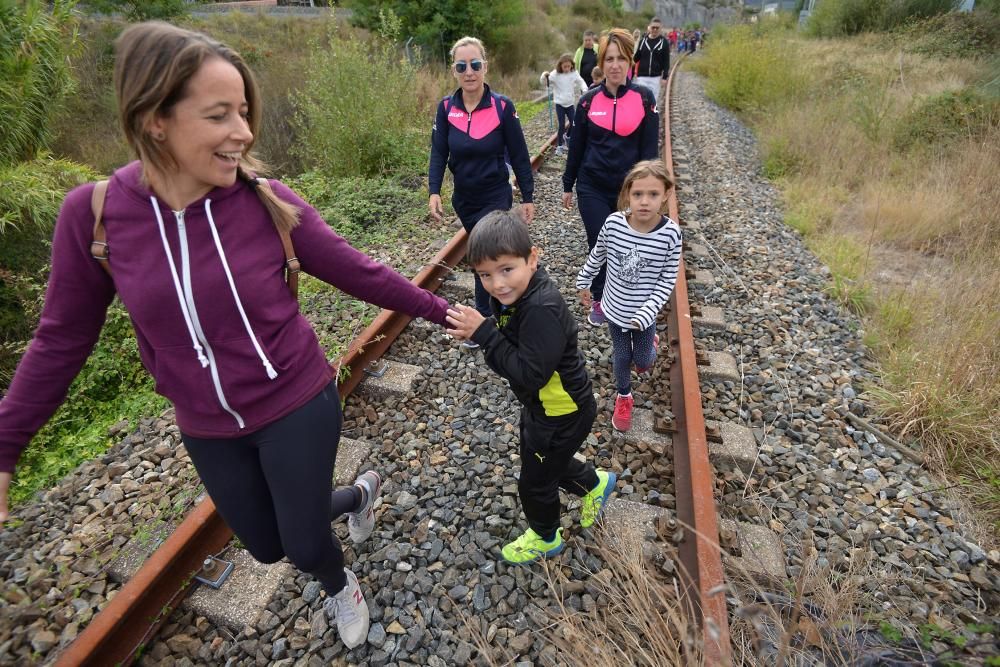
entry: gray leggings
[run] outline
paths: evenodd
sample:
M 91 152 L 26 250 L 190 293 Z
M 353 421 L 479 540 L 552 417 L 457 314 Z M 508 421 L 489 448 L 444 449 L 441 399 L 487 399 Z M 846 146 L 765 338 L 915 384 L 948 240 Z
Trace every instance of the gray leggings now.
M 627 395 L 631 393 L 631 369 L 633 362 L 638 369 L 645 370 L 652 366 L 656 358 L 656 351 L 654 346 L 655 324 L 644 330 L 625 329 L 609 321 L 608 326 L 613 345 L 613 370 L 617 390 L 620 395 Z
M 332 381 L 314 398 L 290 414 L 253 433 L 230 439 L 204 439 L 182 434 L 182 439 L 208 493 L 225 521 L 255 559 L 264 563 L 273 563 L 287 556 L 296 567 L 315 576 L 329 594 L 336 594 L 346 586 L 343 551 L 329 524 L 339 516 L 359 509 L 362 497 L 361 490 L 353 486 L 331 492 L 334 467 L 341 426 L 340 398 Z

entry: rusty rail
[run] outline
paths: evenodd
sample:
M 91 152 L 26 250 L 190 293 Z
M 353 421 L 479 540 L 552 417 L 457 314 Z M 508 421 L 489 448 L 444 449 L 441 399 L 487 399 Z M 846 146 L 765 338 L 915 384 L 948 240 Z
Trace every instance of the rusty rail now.
M 145 562 L 139 571 L 131 578 L 56 661 L 56 667 L 128 665 L 138 658 L 146 642 L 150 640 L 191 590 L 194 577 L 199 571 L 205 558 L 222 550 L 232 537 L 232 532 L 219 515 L 212 500 L 206 496 L 192 511 L 164 543 Z M 364 376 L 364 369 L 388 349 L 412 318 L 394 311 L 383 310 L 349 347 L 350 352 L 334 367 L 346 366 L 351 372 L 337 385 L 342 397 L 355 389 Z M 430 291 L 436 291 L 445 277 L 465 257 L 467 233 L 461 228 L 435 256 L 410 282 Z M 531 160 L 533 172 L 540 168 L 546 152 L 557 140 L 554 133 Z
M 731 647 L 726 606 L 717 515 L 714 499 L 714 476 L 709 460 L 684 262 L 682 256 L 668 315 L 668 334 L 675 361 L 670 368 L 671 399 L 676 428 L 673 438 L 676 509 L 679 522 L 688 528 L 679 547 L 684 587 L 700 623 L 703 648 L 703 665 L 731 665 Z M 681 58 L 674 65 L 669 76 L 663 112 L 664 116 L 663 161 L 674 177 L 670 128 L 670 93 Z M 673 220 L 680 221 L 676 187 L 668 194 L 668 212 Z

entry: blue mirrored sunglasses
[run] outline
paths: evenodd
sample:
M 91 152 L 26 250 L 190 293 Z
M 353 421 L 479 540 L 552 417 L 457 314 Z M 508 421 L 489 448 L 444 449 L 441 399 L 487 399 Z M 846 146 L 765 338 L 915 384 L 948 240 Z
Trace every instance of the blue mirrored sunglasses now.
M 467 67 L 471 67 L 472 70 L 476 72 L 480 71 L 485 63 L 485 61 L 476 59 L 469 62 L 461 61 L 454 63 L 455 71 L 460 74 L 465 73 Z

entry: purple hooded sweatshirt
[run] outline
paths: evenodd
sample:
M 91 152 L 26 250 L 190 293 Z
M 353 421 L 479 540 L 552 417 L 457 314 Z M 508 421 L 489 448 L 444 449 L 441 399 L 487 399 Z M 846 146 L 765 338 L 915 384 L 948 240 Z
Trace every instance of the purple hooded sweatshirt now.
M 250 433 L 288 414 L 309 401 L 332 379 L 332 371 L 308 321 L 303 317 L 283 278 L 284 252 L 271 218 L 256 194 L 245 182 L 214 190 L 182 211 L 172 212 L 141 182 L 141 163 L 134 162 L 118 170 L 110 181 L 103 215 L 113 280 L 89 254 L 94 222 L 90 202 L 93 184 L 82 185 L 67 194 L 54 231 L 51 273 L 39 326 L 4 399 L 0 400 L 0 471 L 12 472 L 22 450 L 57 409 L 97 341 L 110 303 L 117 292 L 132 320 L 142 361 L 156 381 L 156 391 L 174 403 L 178 425 L 183 433 L 202 438 L 228 438 Z M 278 197 L 301 208 L 300 224 L 290 234 L 303 270 L 366 302 L 444 325 L 447 302 L 351 247 L 324 222 L 316 211 L 280 182 L 269 181 Z

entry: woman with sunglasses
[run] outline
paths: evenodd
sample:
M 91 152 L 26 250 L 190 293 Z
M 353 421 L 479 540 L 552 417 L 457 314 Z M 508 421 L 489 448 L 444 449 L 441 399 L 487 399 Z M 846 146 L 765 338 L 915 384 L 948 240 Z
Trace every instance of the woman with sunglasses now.
M 521 194 L 524 217 L 529 224 L 534 217 L 533 194 L 533 179 L 528 150 L 513 102 L 508 98 L 493 92 L 485 82 L 487 67 L 485 47 L 478 38 L 462 37 L 451 48 L 452 70 L 461 87 L 440 102 L 432 132 L 429 174 L 429 210 L 434 219 L 441 220 L 443 209 L 440 194 L 446 164 L 454 176 L 453 207 L 467 232 L 471 232 L 477 221 L 491 211 L 511 209 L 513 201 L 507 164 L 508 159 L 514 171 Z M 489 296 L 475 275 L 475 308 L 486 317 L 490 315 Z M 476 347 L 470 341 L 465 343 L 467 347 Z
M 582 95 L 577 106 L 574 124 L 574 139 L 571 143 L 563 177 L 563 206 L 568 209 L 572 207 L 574 183 L 577 190 L 580 214 L 585 227 L 589 249 L 593 250 L 605 221 L 617 208 L 618 195 L 627 174 L 637 162 L 657 158 L 659 122 L 655 99 L 650 91 L 627 80 L 631 68 L 634 43 L 630 32 L 616 27 L 599 37 L 598 64 L 605 74 L 605 82 Z M 592 303 L 587 322 L 593 326 L 602 326 L 606 321 L 600 304 L 605 283 L 606 269 L 603 265 L 591 285 Z

